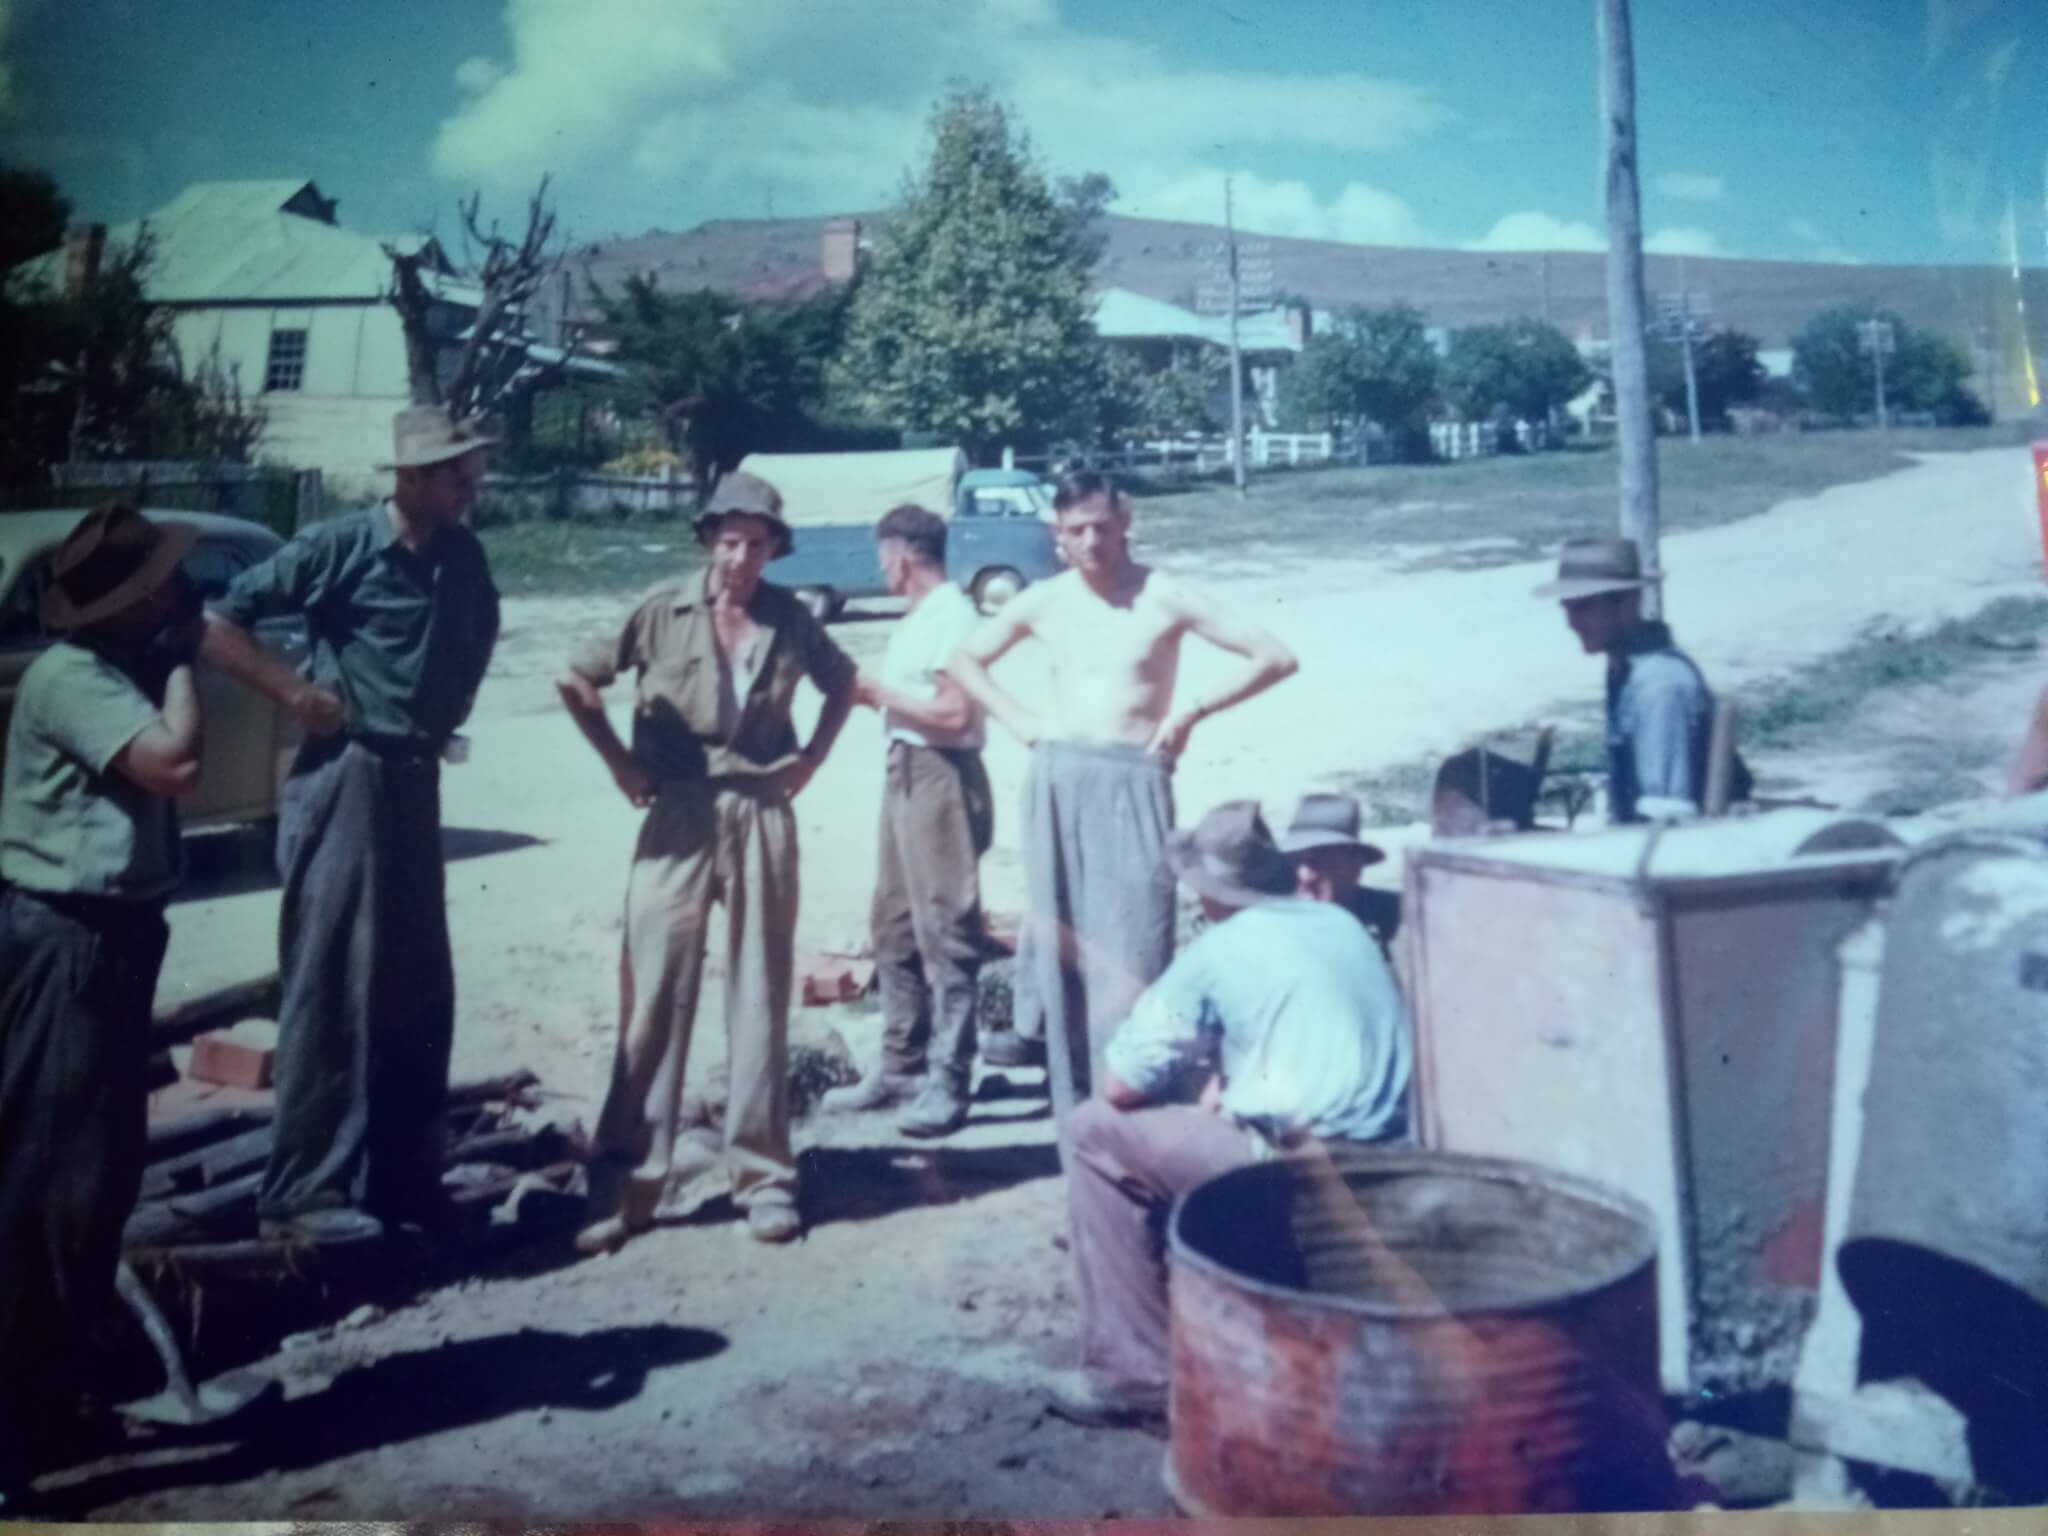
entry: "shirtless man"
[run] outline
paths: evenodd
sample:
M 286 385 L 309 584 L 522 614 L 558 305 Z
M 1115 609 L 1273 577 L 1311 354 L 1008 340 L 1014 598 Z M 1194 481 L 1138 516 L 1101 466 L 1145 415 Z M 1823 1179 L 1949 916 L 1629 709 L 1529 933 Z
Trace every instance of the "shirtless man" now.
M 1172 958 L 1176 884 L 1163 854 L 1173 823 L 1171 771 L 1198 722 L 1260 693 L 1295 672 L 1298 663 L 1285 644 L 1209 596 L 1130 558 L 1128 505 L 1110 479 L 1086 471 L 1064 479 L 1055 496 L 1056 540 L 1070 570 L 1026 590 L 976 632 L 948 669 L 961 688 L 1033 751 L 1022 823 L 1029 910 L 1020 938 L 1015 1016 L 1020 1033 L 1042 1028 L 1055 1115 L 1060 1121 L 1102 1079 L 1101 1052 L 1111 1031 Z M 1246 660 L 1229 687 L 1175 709 L 1174 697 L 1182 640 L 1191 633 Z M 1042 710 L 1027 706 L 991 680 L 987 667 L 1029 636 L 1049 647 L 1053 690 Z M 1015 1062 L 1026 1051 L 998 1035 L 983 1048 L 987 1060 Z

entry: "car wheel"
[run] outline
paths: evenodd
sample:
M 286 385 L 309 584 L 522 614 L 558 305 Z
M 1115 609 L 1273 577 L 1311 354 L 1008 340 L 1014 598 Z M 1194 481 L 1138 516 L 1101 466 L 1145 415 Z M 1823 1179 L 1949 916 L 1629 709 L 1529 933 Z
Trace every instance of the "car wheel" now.
M 812 617 L 821 623 L 827 622 L 837 615 L 841 605 L 836 593 L 829 587 L 808 586 L 797 589 L 795 594 L 798 600 Z
M 972 584 L 971 592 L 978 610 L 984 616 L 993 615 L 1020 593 L 1026 584 L 1020 573 L 1009 567 L 998 567 L 985 570 L 977 574 Z

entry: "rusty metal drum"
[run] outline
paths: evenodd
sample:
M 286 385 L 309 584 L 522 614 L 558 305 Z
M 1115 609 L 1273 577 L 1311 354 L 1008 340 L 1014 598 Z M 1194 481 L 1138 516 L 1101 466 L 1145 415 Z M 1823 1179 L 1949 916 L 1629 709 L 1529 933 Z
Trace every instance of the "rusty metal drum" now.
M 1274 1160 L 1231 1171 L 1187 1194 L 1171 1218 L 1172 1429 L 1164 1479 L 1183 1512 L 1211 1518 L 1581 1511 L 1668 1508 L 1677 1498 L 1659 1387 L 1655 1225 L 1647 1207 L 1597 1184 L 1514 1162 L 1399 1147 Z

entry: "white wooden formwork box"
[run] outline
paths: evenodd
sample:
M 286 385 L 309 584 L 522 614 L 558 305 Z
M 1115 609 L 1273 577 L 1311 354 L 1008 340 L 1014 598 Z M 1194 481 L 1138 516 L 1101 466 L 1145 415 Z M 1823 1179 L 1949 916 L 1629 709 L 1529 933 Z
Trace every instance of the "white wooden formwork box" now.
M 1416 1032 L 1418 1127 L 1427 1146 L 1521 1159 L 1606 1182 L 1646 1202 L 1659 1222 L 1659 1326 L 1662 1385 L 1673 1395 L 1741 1393 L 1789 1386 L 1819 1284 L 1839 977 L 1836 950 L 1886 888 L 1900 845 L 1880 824 L 1801 809 L 1690 824 L 1435 842 L 1410 849 L 1405 872 L 1406 954 Z

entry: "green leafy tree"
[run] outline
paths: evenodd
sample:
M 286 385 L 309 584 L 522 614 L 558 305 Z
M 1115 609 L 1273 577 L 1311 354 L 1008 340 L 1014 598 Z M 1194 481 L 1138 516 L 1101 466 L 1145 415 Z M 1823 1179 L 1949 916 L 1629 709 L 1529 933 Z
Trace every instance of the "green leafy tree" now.
M 1099 429 L 1105 440 L 1127 435 L 1163 436 L 1214 430 L 1217 424 L 1209 406 L 1217 386 L 1228 378 L 1228 354 L 1221 348 L 1199 343 L 1190 355 L 1180 357 L 1163 367 L 1149 368 L 1143 359 L 1126 349 L 1109 347 Z
M 1702 426 L 1725 426 L 1728 409 L 1758 400 L 1766 375 L 1759 358 L 1759 343 L 1755 337 L 1726 327 L 1694 339 L 1694 372 Z M 1651 342 L 1649 353 L 1650 383 L 1653 396 L 1668 409 L 1683 417 L 1687 409 L 1683 359 L 1680 343 L 1659 338 Z
M 1441 365 L 1421 311 L 1402 303 L 1382 308 L 1355 307 L 1338 316 L 1332 329 L 1312 338 L 1281 380 L 1281 414 L 1296 429 L 1333 427 L 1371 422 L 1395 432 L 1410 432 L 1422 423 L 1438 399 Z
M 618 398 L 623 409 L 656 422 L 670 449 L 688 460 L 701 493 L 749 452 L 811 446 L 817 429 L 812 413 L 822 400 L 826 367 L 843 323 L 844 296 L 830 292 L 800 303 L 747 305 L 710 289 L 671 295 L 642 276 L 629 278 L 619 294 L 591 288 L 627 376 Z
M 986 462 L 1006 443 L 1031 448 L 1094 435 L 1108 389 L 1108 357 L 1093 328 L 1089 289 L 1093 253 L 1084 222 L 1052 192 L 1028 140 L 987 92 L 954 89 L 931 112 L 928 158 L 911 180 L 852 299 L 846 341 L 835 375 L 835 392 L 868 419 L 960 443 L 977 461 Z
M 1862 350 L 1859 325 L 1874 318 L 1892 324 L 1894 350 L 1885 358 L 1886 398 L 1891 410 L 1933 412 L 1945 425 L 1982 421 L 1988 413 L 1966 384 L 1972 370 L 1964 350 L 1947 337 L 1908 325 L 1896 313 L 1841 306 L 1816 315 L 1793 339 L 1794 375 L 1817 411 L 1830 416 L 1851 417 L 1875 411 L 1875 358 Z
M 1594 376 L 1568 338 L 1554 326 L 1525 316 L 1505 323 L 1470 326 L 1452 333 L 1443 367 L 1443 394 L 1463 418 L 1474 421 L 1507 418 L 1540 421 L 1578 395 Z

